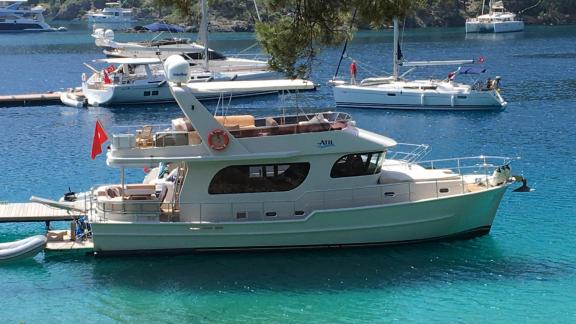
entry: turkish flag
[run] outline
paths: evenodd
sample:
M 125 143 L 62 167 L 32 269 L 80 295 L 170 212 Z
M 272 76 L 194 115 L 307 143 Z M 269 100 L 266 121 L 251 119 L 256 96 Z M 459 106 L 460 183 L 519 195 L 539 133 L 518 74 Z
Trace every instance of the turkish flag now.
M 102 153 L 102 151 L 101 147 L 108 139 L 108 137 L 101 124 L 98 120 L 96 122 L 92 146 L 91 157 L 92 161 L 98 155 Z

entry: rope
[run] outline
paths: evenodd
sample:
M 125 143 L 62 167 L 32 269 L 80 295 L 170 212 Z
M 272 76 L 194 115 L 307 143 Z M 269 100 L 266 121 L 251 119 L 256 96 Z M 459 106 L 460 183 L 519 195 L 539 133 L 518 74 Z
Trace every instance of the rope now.
M 533 8 L 537 7 L 542 1 L 543 0 L 539 0 L 535 5 L 528 7 L 518 12 L 519 16 L 520 15 L 524 12 Z

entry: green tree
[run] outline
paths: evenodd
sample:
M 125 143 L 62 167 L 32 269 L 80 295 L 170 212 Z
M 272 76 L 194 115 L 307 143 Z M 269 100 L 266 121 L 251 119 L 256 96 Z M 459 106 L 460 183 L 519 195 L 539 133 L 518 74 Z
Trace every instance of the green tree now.
M 306 76 L 311 69 L 313 60 L 317 54 L 320 46 L 341 44 L 345 40 L 352 36 L 349 26 L 355 11 L 355 24 L 368 24 L 375 28 L 390 23 L 393 17 L 405 17 L 425 4 L 425 0 L 269 0 L 266 5 L 270 11 L 282 13 L 275 19 L 257 24 L 256 28 L 257 38 L 266 52 L 271 55 L 270 65 L 273 69 L 283 72 L 292 77 Z

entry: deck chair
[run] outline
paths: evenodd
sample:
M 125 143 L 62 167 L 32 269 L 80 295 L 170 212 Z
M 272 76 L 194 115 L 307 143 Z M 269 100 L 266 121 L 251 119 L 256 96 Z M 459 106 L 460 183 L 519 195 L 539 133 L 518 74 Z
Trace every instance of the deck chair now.
M 153 127 L 149 125 L 144 125 L 138 134 L 136 139 L 136 143 L 138 147 L 144 147 L 153 146 L 154 142 L 152 133 L 152 129 Z

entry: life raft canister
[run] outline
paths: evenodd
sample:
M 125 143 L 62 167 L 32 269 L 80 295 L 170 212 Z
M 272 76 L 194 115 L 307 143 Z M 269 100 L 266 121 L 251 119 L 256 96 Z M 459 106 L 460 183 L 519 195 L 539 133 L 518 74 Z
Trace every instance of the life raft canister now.
M 220 151 L 225 149 L 229 143 L 229 139 L 228 135 L 224 130 L 220 129 L 214 129 L 208 133 L 208 143 L 210 148 L 217 151 Z

